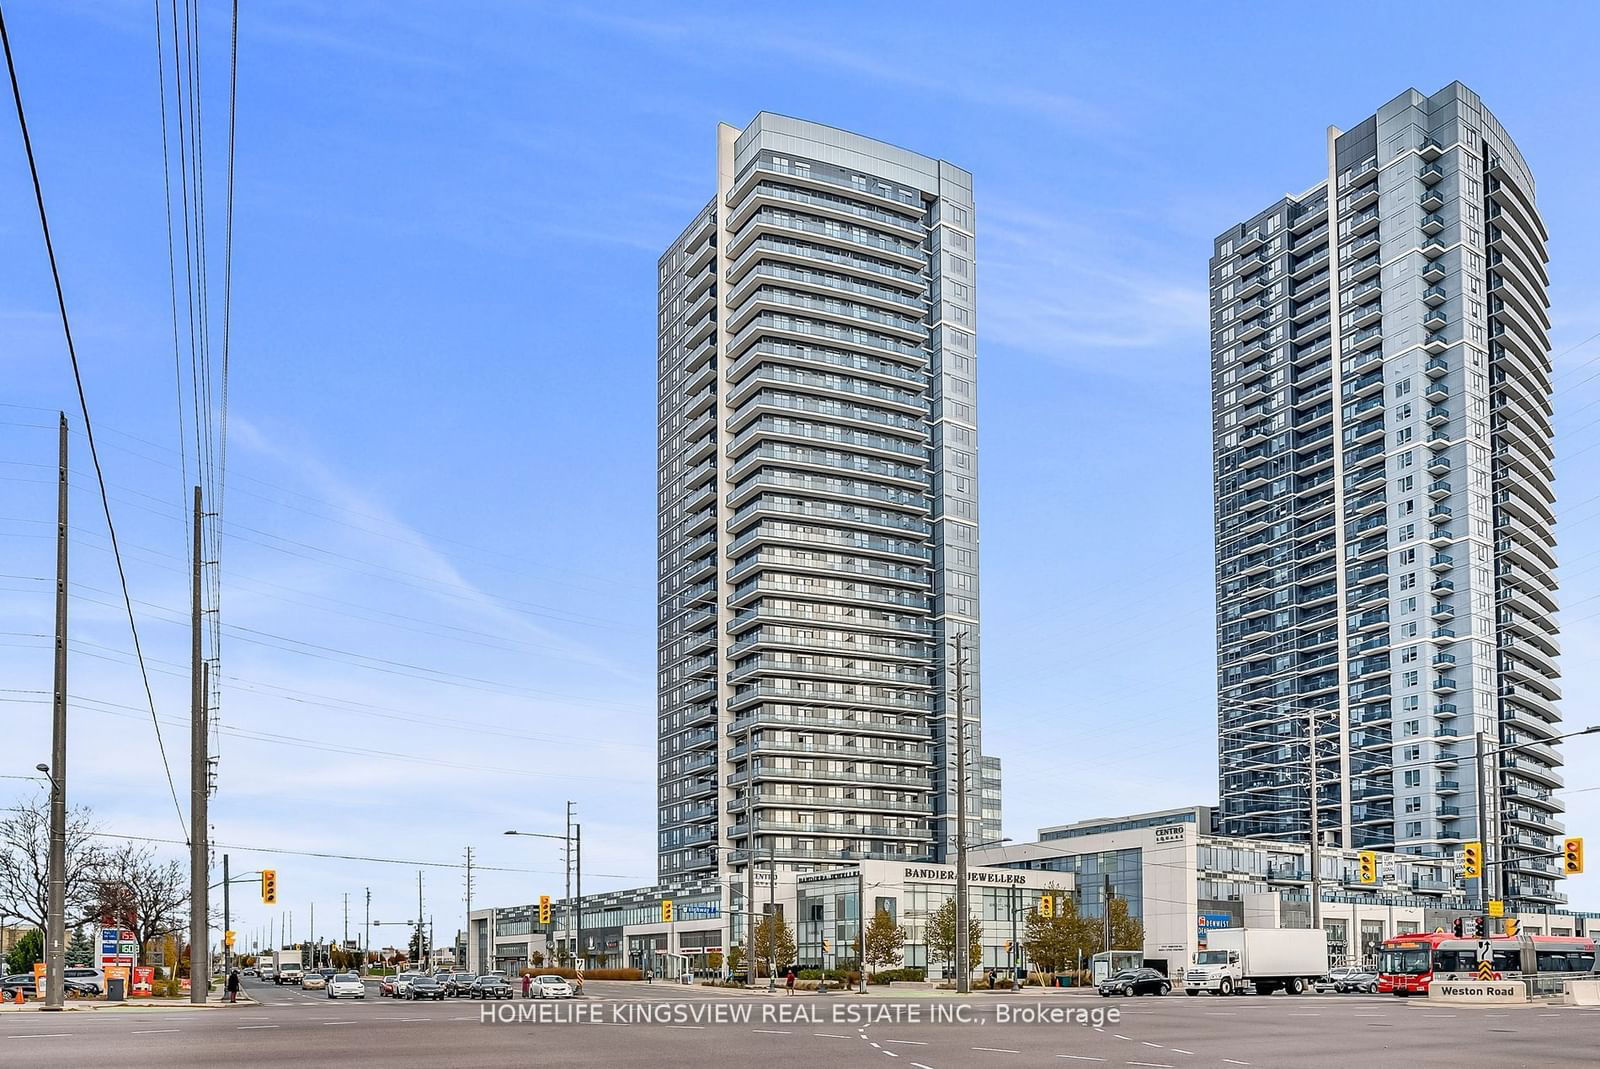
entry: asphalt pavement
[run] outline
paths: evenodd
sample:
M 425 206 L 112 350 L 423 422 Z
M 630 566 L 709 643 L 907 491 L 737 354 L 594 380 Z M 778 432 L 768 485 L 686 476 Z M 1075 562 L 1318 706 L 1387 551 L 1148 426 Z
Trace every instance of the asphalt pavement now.
M 1042 1065 L 1162 1069 L 1436 1066 L 1452 1069 L 1593 1066 L 1600 1011 L 1556 1006 L 1442 1007 L 1384 996 L 1181 997 L 1112 999 L 1062 993 L 1030 996 L 977 995 L 964 999 L 789 995 L 676 985 L 590 982 L 582 999 L 557 1002 L 401 1002 L 371 994 L 365 1001 L 329 1000 L 321 993 L 257 983 L 246 984 L 259 1005 L 197 1009 L 114 1008 L 60 1013 L 10 1013 L 0 1018 L 0 1064 L 44 1068 L 110 1064 L 129 1067 L 234 1066 L 526 1066 L 768 1066 L 999 1069 Z

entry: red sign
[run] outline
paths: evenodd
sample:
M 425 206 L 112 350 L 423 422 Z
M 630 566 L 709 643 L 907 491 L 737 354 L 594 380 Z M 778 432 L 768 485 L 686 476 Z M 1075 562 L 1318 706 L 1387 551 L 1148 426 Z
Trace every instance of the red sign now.
M 130 993 L 132 997 L 148 997 L 153 996 L 154 967 L 149 966 L 135 966 L 132 970 L 132 984 Z

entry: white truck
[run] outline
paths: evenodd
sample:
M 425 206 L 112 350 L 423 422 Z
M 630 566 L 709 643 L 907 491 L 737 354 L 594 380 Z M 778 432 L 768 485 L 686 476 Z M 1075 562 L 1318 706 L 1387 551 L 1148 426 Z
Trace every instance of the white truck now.
M 1217 995 L 1242 994 L 1251 986 L 1257 994 L 1270 995 L 1281 988 L 1291 994 L 1301 994 L 1328 971 L 1327 933 L 1312 929 L 1229 928 L 1212 930 L 1207 933 L 1207 948 L 1198 952 L 1193 965 L 1184 975 L 1185 993 L 1191 997 L 1205 990 Z
M 272 951 L 275 984 L 281 985 L 286 983 L 299 984 L 303 977 L 302 952 L 298 949 Z

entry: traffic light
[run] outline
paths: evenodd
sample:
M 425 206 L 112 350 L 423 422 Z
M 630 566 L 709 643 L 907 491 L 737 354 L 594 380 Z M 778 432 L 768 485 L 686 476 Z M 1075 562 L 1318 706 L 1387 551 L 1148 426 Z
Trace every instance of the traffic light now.
M 275 870 L 263 870 L 261 877 L 261 897 L 263 905 L 273 905 L 277 903 L 277 883 Z
M 1457 938 L 1463 938 L 1465 933 L 1464 926 L 1464 922 L 1462 918 L 1456 917 L 1452 923 L 1452 934 Z
M 1583 852 L 1583 839 L 1579 837 L 1565 839 L 1563 846 L 1563 870 L 1565 874 L 1571 875 L 1580 874 L 1584 871 Z
M 235 932 L 232 930 L 226 930 L 224 934 L 224 946 L 231 949 L 235 944 Z
M 831 954 L 832 950 L 832 945 L 831 941 L 827 939 L 822 939 L 822 949 L 825 954 Z
M 1045 918 L 1054 918 L 1054 899 L 1052 895 L 1042 895 L 1039 901 L 1038 912 L 1040 917 Z
M 1486 918 L 1481 915 L 1473 918 L 1473 935 L 1479 939 L 1487 938 L 1487 931 L 1488 927 Z
M 1476 879 L 1481 878 L 1482 857 L 1482 849 L 1480 841 L 1471 841 L 1463 844 L 1461 862 L 1461 873 L 1464 879 Z
M 1005 951 L 1008 955 L 1011 954 L 1014 948 L 1014 943 L 1009 939 L 1005 941 L 1004 946 Z
M 549 895 L 541 895 L 539 899 L 538 913 L 539 923 L 544 924 L 549 924 L 551 920 L 551 900 Z
M 1514 918 L 1506 918 L 1505 923 L 1505 934 L 1507 938 L 1515 938 L 1518 934 L 1518 919 Z
M 1360 852 L 1358 856 L 1359 876 L 1359 881 L 1364 884 L 1374 884 L 1377 880 L 1377 861 L 1375 852 Z
M 672 923 L 674 919 L 674 912 L 673 901 L 669 899 L 662 899 L 660 906 L 662 923 Z

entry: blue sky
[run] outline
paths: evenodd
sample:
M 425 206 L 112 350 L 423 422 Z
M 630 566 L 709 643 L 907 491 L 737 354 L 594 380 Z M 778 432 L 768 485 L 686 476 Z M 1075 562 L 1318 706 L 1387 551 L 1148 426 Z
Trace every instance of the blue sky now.
M 978 202 L 985 742 L 1006 764 L 1005 833 L 1020 840 L 1043 824 L 1215 799 L 1206 262 L 1216 232 L 1319 176 L 1325 125 L 1354 123 L 1409 86 L 1430 92 L 1457 77 L 1481 93 L 1530 159 L 1551 237 L 1567 717 L 1595 722 L 1600 608 L 1600 316 L 1595 248 L 1593 14 L 1533 4 L 1516 14 L 1352 5 L 1313 26 L 1254 4 L 1197 8 L 925 5 L 914 15 L 855 5 L 810 4 L 804 19 L 725 5 L 403 4 L 245 4 L 241 57 L 225 587 L 225 691 L 216 835 L 221 842 L 443 862 L 475 845 L 484 871 L 475 897 L 503 903 L 559 890 L 557 845 L 501 837 L 504 827 L 559 831 L 568 797 L 585 823 L 587 889 L 647 883 L 654 875 L 654 267 L 657 253 L 710 197 L 716 126 L 771 109 L 848 128 L 954 161 L 974 172 Z M 89 393 L 169 750 L 185 789 L 187 692 L 185 536 L 151 10 L 142 4 L 16 1 L 7 10 Z M 15 123 L 0 124 L 0 574 L 0 686 L 47 690 L 54 410 L 74 400 Z M 73 788 L 111 831 L 176 836 L 80 437 L 75 442 L 74 667 Z M 239 852 L 235 871 L 274 863 L 299 936 L 315 901 L 319 934 L 334 934 L 342 894 L 371 890 L 378 920 L 415 914 L 414 868 Z M 7 701 L 0 775 L 23 774 L 48 755 L 48 706 Z M 1600 742 L 1568 746 L 1569 826 L 1600 841 Z M 223 4 L 206 13 L 209 165 L 220 176 L 226 36 Z M 460 873 L 429 871 L 428 904 L 442 934 L 463 907 Z M 1578 903 L 1600 908 L 1592 876 L 1571 886 Z M 246 933 L 267 916 L 241 894 Z

